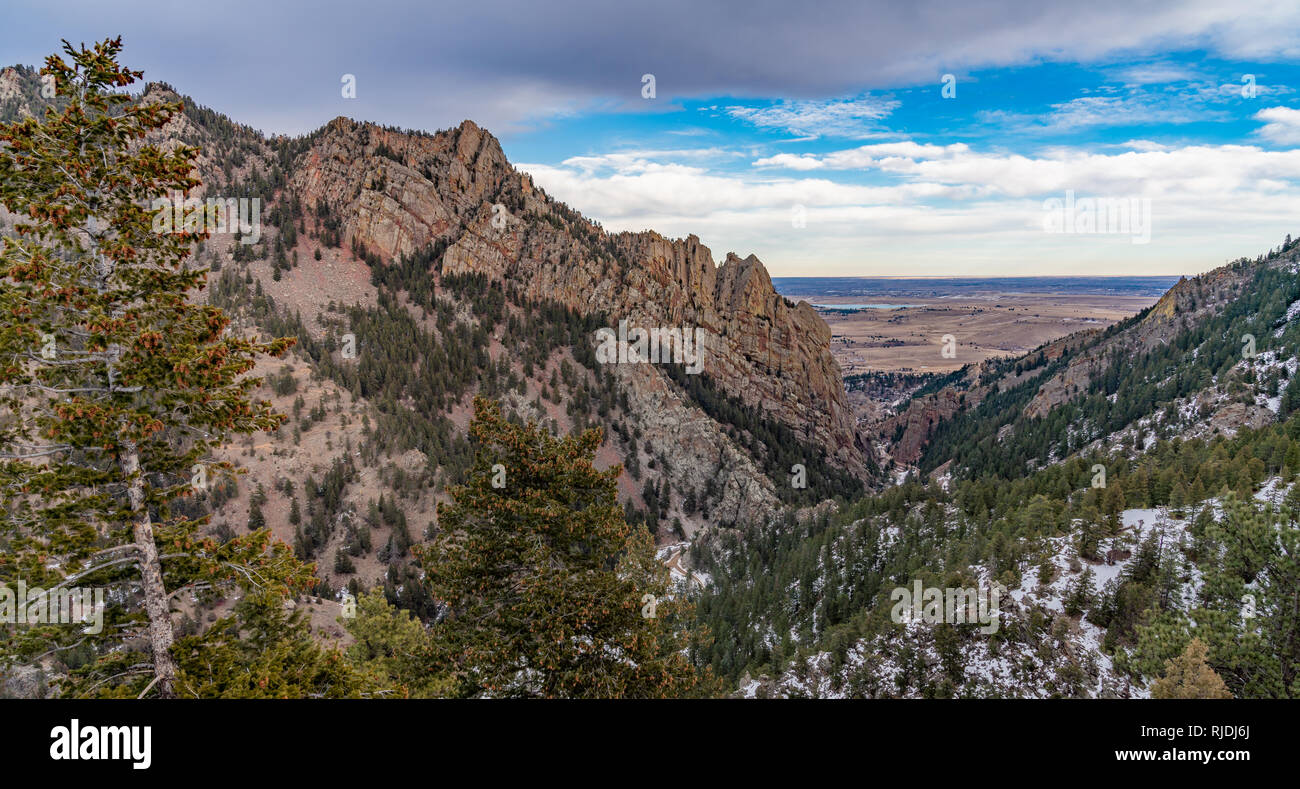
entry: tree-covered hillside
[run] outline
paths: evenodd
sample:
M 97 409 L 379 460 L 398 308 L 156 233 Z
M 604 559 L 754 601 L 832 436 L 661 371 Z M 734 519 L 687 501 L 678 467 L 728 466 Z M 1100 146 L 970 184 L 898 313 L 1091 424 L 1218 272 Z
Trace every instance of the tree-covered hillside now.
M 1171 338 L 1135 355 L 1117 350 L 1145 327 L 1151 310 L 1125 321 L 942 425 L 926 452 L 923 470 L 954 459 L 960 473 L 922 483 L 914 475 L 907 482 L 840 508 L 809 510 L 748 531 L 718 530 L 696 543 L 691 553 L 714 582 L 697 604 L 701 619 L 713 633 L 728 633 L 705 648 L 703 662 L 752 694 L 912 696 L 1011 695 L 1142 695 L 1195 636 L 1208 646 L 1208 662 L 1235 696 L 1297 696 L 1300 575 L 1295 548 L 1300 530 L 1300 487 L 1288 492 L 1300 469 L 1300 415 L 1292 414 L 1300 333 L 1294 306 L 1300 296 L 1292 242 L 1282 248 L 1256 261 L 1230 264 L 1245 286 L 1211 310 L 1176 322 Z M 1001 628 L 991 636 L 957 624 L 906 628 L 891 619 L 890 590 L 917 582 L 940 588 L 1000 585 L 1009 595 Z M 1025 415 L 1026 407 L 1045 381 L 1090 348 L 1105 348 L 1098 373 L 1085 388 L 1041 418 Z M 1259 428 L 1214 422 L 1219 411 L 1248 405 L 1275 416 Z M 1017 375 L 1036 364 L 1032 354 L 1003 368 Z M 1191 303 L 1204 298 L 1210 286 L 1184 284 Z M 1255 353 L 1243 353 L 1242 335 L 1253 335 Z M 1243 618 L 1243 595 L 1254 609 Z

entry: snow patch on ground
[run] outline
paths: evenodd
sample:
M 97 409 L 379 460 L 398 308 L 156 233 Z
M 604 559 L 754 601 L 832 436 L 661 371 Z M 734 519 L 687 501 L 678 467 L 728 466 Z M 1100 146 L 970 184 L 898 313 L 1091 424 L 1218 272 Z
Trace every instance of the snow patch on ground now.
M 1102 650 L 1107 632 L 1086 617 L 1067 617 L 1064 604 L 1070 590 L 1086 572 L 1091 572 L 1096 594 L 1114 590 L 1134 562 L 1140 544 L 1153 538 L 1166 548 L 1190 543 L 1190 517 L 1175 517 L 1168 507 L 1126 509 L 1120 513 L 1120 534 L 1102 541 L 1110 561 L 1089 561 L 1078 557 L 1078 524 L 1067 533 L 1042 540 L 1038 557 L 1019 568 L 1019 583 L 1001 594 L 999 626 L 1009 634 L 1032 632 L 1025 629 L 1032 618 L 1047 617 L 1047 632 L 1035 638 L 992 639 L 976 633 L 960 641 L 961 680 L 957 685 L 960 696 L 1037 698 L 1065 695 L 1148 698 L 1150 690 L 1116 671 L 1112 657 Z M 937 628 L 920 620 L 906 621 L 849 647 L 838 667 L 831 652 L 821 651 L 795 662 L 776 678 L 745 676 L 737 692 L 744 698 L 795 697 L 840 698 L 915 696 L 918 666 L 933 681 L 943 681 L 946 669 L 935 635 Z M 1172 554 L 1181 563 L 1181 601 L 1185 607 L 1193 605 L 1203 582 L 1201 571 L 1175 548 Z M 1261 501 L 1278 503 L 1291 487 L 1275 477 L 1266 481 L 1254 496 Z M 995 583 L 989 568 L 975 567 L 982 590 Z M 1212 498 L 1202 503 L 1216 519 L 1222 517 L 1221 502 Z M 916 656 L 903 664 L 900 655 Z

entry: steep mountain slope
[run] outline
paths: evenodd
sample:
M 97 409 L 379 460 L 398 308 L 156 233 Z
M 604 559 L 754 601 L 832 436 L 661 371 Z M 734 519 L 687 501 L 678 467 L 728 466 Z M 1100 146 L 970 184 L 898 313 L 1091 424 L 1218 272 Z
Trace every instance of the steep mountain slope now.
M 1237 696 L 1293 697 L 1300 692 L 1295 601 L 1300 585 L 1300 489 L 1293 485 L 1300 463 L 1300 247 L 1288 238 L 1281 248 L 1180 283 L 1152 308 L 1103 332 L 1073 335 L 1018 359 L 993 360 L 925 386 L 896 418 L 896 458 L 916 460 L 921 474 L 838 511 L 774 523 L 745 534 L 721 530 L 702 536 L 691 549 L 698 567 L 713 580 L 698 606 L 708 628 L 735 636 L 707 646 L 707 662 L 748 696 L 1144 696 L 1167 660 L 1180 654 L 1193 635 L 1210 645 L 1209 662 Z M 961 623 L 894 619 L 894 592 L 917 584 L 941 590 L 1002 590 L 999 627 L 991 634 Z
M 1253 261 L 1242 259 L 1176 285 L 1151 308 L 1103 331 L 1081 332 L 1047 345 L 1019 359 L 994 359 L 964 370 L 936 391 L 920 390 L 906 408 L 882 426 L 881 433 L 892 440 L 892 456 L 897 463 L 914 464 L 927 473 L 949 462 L 958 474 L 1013 476 L 1065 457 L 1089 444 L 1123 434 L 1133 440 L 1140 420 L 1166 434 L 1202 431 L 1199 422 L 1221 429 L 1268 424 L 1276 411 L 1265 406 L 1281 376 L 1276 368 L 1258 369 L 1271 352 L 1292 346 L 1296 337 L 1287 308 L 1300 296 L 1292 271 L 1296 264 L 1296 246 L 1288 239 L 1282 248 Z M 1258 374 L 1266 378 L 1258 392 L 1246 396 L 1246 389 L 1256 388 Z
M 469 121 L 438 133 L 393 130 L 340 118 L 304 138 L 269 137 L 183 98 L 185 109 L 153 142 L 196 146 L 203 188 L 186 197 L 260 200 L 260 226 L 251 235 L 218 234 L 196 248 L 195 263 L 210 268 L 208 299 L 231 312 L 241 332 L 297 336 L 299 346 L 284 360 L 265 360 L 255 371 L 267 379 L 260 393 L 292 418 L 280 431 L 219 453 L 249 470 L 247 477 L 217 484 L 186 507 L 212 512 L 215 533 L 226 536 L 265 524 L 318 566 L 321 596 L 383 583 L 395 601 L 424 614 L 431 604 L 416 591 L 408 548 L 437 528 L 436 503 L 462 478 L 473 452 L 465 436 L 470 401 L 477 393 L 498 399 L 518 418 L 539 420 L 558 433 L 600 425 L 606 434 L 598 462 L 625 465 L 619 492 L 631 519 L 643 521 L 667 544 L 712 525 L 742 526 L 767 520 L 785 504 L 811 504 L 831 496 L 856 494 L 874 479 L 874 463 L 857 432 L 824 324 L 809 307 L 781 299 L 758 258 L 729 255 L 718 265 L 699 238 L 667 239 L 652 232 L 611 234 L 547 195 L 508 163 L 496 138 Z M 597 328 L 617 328 L 624 319 L 633 327 L 703 329 L 700 375 L 681 364 L 603 364 L 594 355 Z M 7 117 L 43 110 L 39 79 L 31 68 L 0 70 L 0 111 Z M 146 102 L 181 98 L 166 84 L 152 83 L 139 99 Z M 807 468 L 806 485 L 790 484 L 796 463 Z
M 289 186 L 305 206 L 325 204 L 338 220 L 342 246 L 359 246 L 384 260 L 411 255 L 438 242 L 447 243 L 441 261 L 443 275 L 484 274 L 489 280 L 515 284 L 525 298 L 556 302 L 583 313 L 646 327 L 702 327 L 705 331 L 704 372 L 727 393 L 793 429 L 800 439 L 828 449 L 835 463 L 864 478 L 865 459 L 844 394 L 838 367 L 829 353 L 830 330 L 807 304 L 794 305 L 779 297 L 759 259 L 728 254 L 719 267 L 697 237 L 671 241 L 653 232 L 609 234 L 537 189 L 528 176 L 511 168 L 495 138 L 467 120 L 455 130 L 431 136 L 401 133 L 337 118 L 326 127 L 296 165 Z
M 953 626 L 935 628 L 918 619 L 882 629 L 846 647 L 842 637 L 830 648 L 799 654 L 778 676 L 741 677 L 739 694 L 753 698 L 860 698 L 944 696 L 1030 698 L 1088 697 L 1103 698 L 1150 698 L 1151 691 L 1142 677 L 1129 674 L 1137 659 L 1116 612 L 1138 591 L 1157 586 L 1169 596 L 1171 610 L 1188 611 L 1204 605 L 1207 575 L 1196 563 L 1194 546 L 1204 538 L 1205 517 L 1224 523 L 1231 518 L 1219 500 L 1213 498 L 1191 513 L 1164 507 L 1127 509 L 1119 513 L 1120 527 L 1110 557 L 1094 563 L 1079 558 L 1075 532 L 1045 538 L 1015 585 L 1000 587 L 998 638 L 982 638 Z M 1292 489 L 1272 478 L 1254 496 L 1257 507 L 1279 510 Z M 975 565 L 971 581 L 986 586 L 999 583 L 987 566 Z

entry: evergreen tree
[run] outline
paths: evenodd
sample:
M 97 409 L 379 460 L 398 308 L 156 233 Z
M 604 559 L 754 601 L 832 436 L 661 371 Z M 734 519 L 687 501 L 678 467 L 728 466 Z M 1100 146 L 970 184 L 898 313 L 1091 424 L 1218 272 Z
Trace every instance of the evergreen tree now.
M 1126 505 L 1122 485 L 1115 484 L 1107 487 L 1103 497 L 1103 510 L 1105 514 L 1107 532 L 1111 535 L 1117 534 L 1121 528 L 1121 514 Z
M 1291 377 L 1282 393 L 1280 404 L 1280 414 L 1285 417 L 1296 411 L 1300 406 L 1300 373 Z
M 183 145 L 167 150 L 144 142 L 182 108 L 178 103 L 133 101 L 122 89 L 142 75 L 117 65 L 121 42 L 117 38 L 79 49 L 63 42 L 71 64 L 52 54 L 42 73 L 53 77 L 61 108 L 0 125 L 0 204 L 21 219 L 0 252 L 0 496 L 0 526 L 10 545 L 0 560 L 0 580 L 23 577 L 30 586 L 113 585 L 142 592 L 144 612 L 115 612 L 119 620 L 83 645 L 101 658 L 72 679 L 104 692 L 114 686 L 171 697 L 177 678 L 170 604 L 179 588 L 257 578 L 262 588 L 279 589 L 309 580 L 310 573 L 259 532 L 221 544 L 197 534 L 205 519 L 173 515 L 169 505 L 230 465 L 205 469 L 198 465 L 229 434 L 275 429 L 281 421 L 268 404 L 249 399 L 259 380 L 245 377 L 259 353 L 283 354 L 291 340 L 257 343 L 227 333 L 228 319 L 221 311 L 191 299 L 207 273 L 186 264 L 191 244 L 206 237 L 200 232 L 155 233 L 150 201 L 195 187 L 195 149 Z M 3 651 L 19 659 L 83 637 L 78 627 L 34 628 L 7 639 Z M 146 660 L 123 646 L 143 637 L 150 653 Z
M 1078 552 L 1080 557 L 1087 559 L 1096 559 L 1099 550 L 1102 533 L 1102 528 L 1100 522 L 1100 515 L 1096 509 L 1090 505 L 1083 509 L 1078 541 Z
M 1197 542 L 1197 550 L 1209 556 L 1200 566 L 1204 576 L 1197 604 L 1189 610 L 1165 610 L 1137 630 L 1137 644 L 1125 664 L 1135 675 L 1155 676 L 1167 661 L 1178 656 L 1192 638 L 1198 638 L 1208 647 L 1207 661 L 1236 698 L 1300 698 L 1300 626 L 1300 533 L 1298 513 L 1285 506 L 1279 512 L 1229 493 L 1223 504 L 1223 520 L 1208 519 Z
M 1232 696 L 1222 679 L 1209 665 L 1206 660 L 1208 649 L 1204 642 L 1194 637 L 1180 656 L 1166 662 L 1164 675 L 1153 682 L 1151 688 L 1151 697 L 1159 699 L 1228 699 Z
M 1096 593 L 1095 584 L 1095 576 L 1092 569 L 1088 566 L 1064 593 L 1063 606 L 1068 616 L 1078 616 L 1085 612 L 1094 602 Z
M 350 663 L 341 651 L 321 647 L 312 636 L 302 611 L 285 611 L 283 598 L 271 590 L 252 592 L 238 604 L 234 615 L 217 621 L 204 634 L 179 638 L 174 651 L 178 662 L 177 693 L 183 697 L 218 698 L 354 698 L 369 694 L 373 678 Z
M 250 503 L 247 525 L 249 531 L 255 531 L 265 527 L 265 518 L 260 506 L 257 502 Z
M 455 689 L 450 677 L 427 659 L 430 650 L 429 637 L 420 621 L 408 611 L 399 609 L 389 603 L 381 590 L 376 590 L 358 596 L 356 618 L 341 620 L 354 641 L 347 651 L 348 658 L 361 669 L 370 673 L 378 695 L 412 698 L 434 698 L 449 695 Z
M 670 598 L 667 569 L 655 560 L 652 540 L 646 530 L 629 526 L 616 499 L 618 467 L 602 472 L 591 465 L 602 438 L 599 429 L 557 439 L 538 424 L 516 425 L 504 418 L 498 405 L 477 397 L 470 431 L 479 448 L 467 484 L 452 489 L 452 503 L 439 505 L 440 530 L 429 547 L 418 549 L 433 596 L 448 606 L 447 617 L 434 628 L 435 654 L 449 661 L 460 695 L 530 697 L 666 697 L 692 692 L 699 680 L 684 657 L 683 604 Z M 505 487 L 493 487 L 495 464 L 505 466 Z
M 1190 493 L 1187 485 L 1181 473 L 1176 473 L 1170 492 L 1168 503 L 1175 517 L 1182 517 L 1190 499 Z

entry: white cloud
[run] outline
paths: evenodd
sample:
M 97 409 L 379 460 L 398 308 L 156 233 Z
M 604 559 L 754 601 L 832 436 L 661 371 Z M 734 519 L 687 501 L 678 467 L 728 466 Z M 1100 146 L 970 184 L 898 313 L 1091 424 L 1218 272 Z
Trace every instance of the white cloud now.
M 1170 149 L 1170 146 L 1149 140 L 1141 139 L 1134 139 L 1119 144 L 1115 147 L 1118 147 L 1140 152 L 1165 151 Z
M 604 154 L 575 156 L 565 159 L 561 164 L 586 172 L 609 170 L 624 173 L 644 172 L 655 167 L 665 166 L 663 160 L 668 160 L 668 166 L 678 166 L 681 160 L 697 161 L 722 160 L 742 156 L 741 152 L 715 147 L 706 148 L 665 150 L 637 149 L 618 151 Z
M 962 144 L 942 146 L 901 143 L 863 146 L 818 157 L 802 156 L 807 170 L 817 161 L 827 170 L 875 170 L 907 178 L 909 182 L 976 189 L 984 194 L 1023 197 L 1049 194 L 1069 189 L 1116 194 L 1196 194 L 1209 196 L 1250 189 L 1260 178 L 1300 179 L 1300 150 L 1268 151 L 1255 146 L 1225 145 L 1193 145 L 1176 148 L 1136 140 L 1126 145 L 1130 150 L 1115 154 L 1092 153 L 1063 147 L 1035 157 L 1012 153 L 979 153 Z M 1287 118 L 1297 123 L 1293 128 L 1300 132 L 1300 111 L 1288 111 Z
M 1085 96 L 1052 105 L 1052 111 L 1044 115 L 1021 114 L 1002 111 L 986 111 L 979 114 L 980 121 L 1018 132 L 1033 131 L 1068 132 L 1082 129 L 1133 125 L 1184 124 L 1200 121 L 1227 119 L 1226 112 L 1209 107 L 1202 99 L 1204 95 L 1199 91 L 1174 94 L 1132 91 L 1125 96 Z
M 518 165 L 551 195 L 600 220 L 608 228 L 623 229 L 660 228 L 656 221 L 666 221 L 680 227 L 694 221 L 734 212 L 788 211 L 797 204 L 808 207 L 879 206 L 906 203 L 942 195 L 961 197 L 964 189 L 923 183 L 883 186 L 848 185 L 817 178 L 754 179 L 731 174 L 710 173 L 701 168 L 646 162 L 628 165 L 617 172 L 598 174 L 578 168 L 530 164 Z
M 1181 65 L 1164 63 L 1153 63 L 1130 66 L 1119 70 L 1113 73 L 1113 78 L 1127 85 L 1134 86 L 1153 84 L 1162 84 L 1192 81 L 1198 76 L 1195 72 Z
M 725 111 L 733 117 L 744 120 L 760 128 L 779 130 L 808 139 L 826 136 L 861 139 L 878 136 L 884 133 L 878 122 L 886 117 L 901 104 L 897 100 L 867 96 L 857 98 L 816 101 L 788 101 L 766 107 L 728 106 Z
M 1272 151 L 1249 145 L 1187 145 L 1176 148 L 1136 139 L 1107 154 L 1060 147 L 1032 155 L 973 150 L 967 144 L 933 145 L 908 140 L 865 145 L 824 154 L 780 154 L 755 160 L 755 168 L 779 168 L 793 172 L 777 178 L 769 169 L 718 171 L 692 164 L 613 158 L 618 168 L 591 169 L 574 162 L 558 166 L 522 165 L 547 192 L 600 220 L 611 231 L 653 228 L 671 236 L 699 235 L 719 256 L 726 251 L 758 254 L 776 275 L 954 274 L 1193 273 L 1275 245 L 1286 233 L 1296 234 L 1295 218 L 1300 212 L 1300 150 Z M 1148 197 L 1152 203 L 1152 243 L 1134 246 L 1127 238 L 1062 236 L 1042 233 L 1043 200 L 1069 191 L 1080 197 Z M 840 182 L 861 169 L 886 179 L 885 185 Z M 791 212 L 796 205 L 806 209 L 807 228 L 791 228 Z M 1289 122 L 1294 116 L 1269 111 L 1261 120 Z
M 755 167 L 763 168 L 770 167 L 797 170 L 809 170 L 822 168 L 826 165 L 822 160 L 810 154 L 799 155 L 783 153 L 772 156 L 758 159 L 753 163 Z
M 1201 88 L 1201 92 L 1205 95 L 1217 98 L 1232 100 L 1239 100 L 1247 97 L 1243 95 L 1243 89 L 1247 86 L 1248 82 L 1230 82 L 1215 86 L 1206 86 Z M 1254 87 L 1255 96 L 1280 96 L 1294 93 L 1294 89 L 1284 85 L 1262 83 L 1257 81 Z
M 1267 122 L 1258 132 L 1260 136 L 1274 143 L 1284 145 L 1300 145 L 1300 110 L 1280 106 L 1276 106 L 1256 112 L 1255 118 Z

